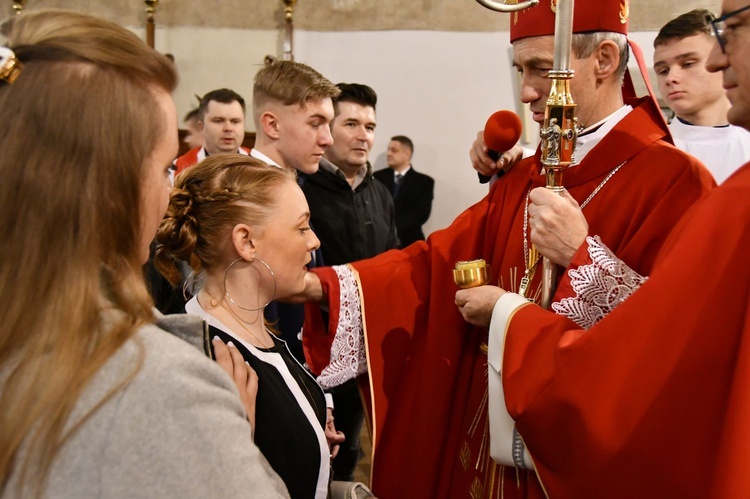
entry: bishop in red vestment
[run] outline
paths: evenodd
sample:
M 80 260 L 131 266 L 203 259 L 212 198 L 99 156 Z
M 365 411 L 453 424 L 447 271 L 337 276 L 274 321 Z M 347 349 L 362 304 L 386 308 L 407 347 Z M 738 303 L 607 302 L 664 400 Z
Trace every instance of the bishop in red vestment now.
M 631 296 L 590 329 L 582 330 L 570 320 L 527 304 L 515 308 L 510 303 L 520 301 L 512 294 L 503 295 L 497 303 L 491 326 L 505 333 L 502 372 L 506 404 L 533 458 L 536 470 L 550 498 L 582 498 L 682 497 L 736 499 L 750 497 L 750 314 L 750 266 L 746 263 L 750 238 L 750 164 L 746 164 L 714 191 L 694 205 L 675 228 L 660 253 L 647 280 Z M 732 106 L 728 114 L 730 122 L 750 130 L 750 35 L 737 27 L 750 25 L 750 6 L 746 0 L 724 0 L 716 44 L 707 62 L 708 71 L 722 71 Z M 586 268 L 600 258 L 586 258 L 579 254 L 575 259 Z M 589 240 L 579 253 L 585 253 L 597 242 Z M 595 272 L 584 271 L 578 276 L 596 276 Z
M 492 265 L 495 283 L 516 290 L 526 268 L 528 240 L 525 234 L 527 197 L 531 188 L 545 184 L 538 155 L 523 161 L 494 185 L 487 197 L 461 214 L 447 229 L 433 233 L 428 240 L 349 266 L 359 298 L 352 300 L 349 290 L 338 287 L 341 269 L 315 269 L 328 296 L 330 333 L 321 329 L 317 307 L 309 305 L 303 340 L 310 365 L 315 372 L 321 372 L 334 358 L 337 377 L 355 356 L 339 354 L 334 333 L 351 333 L 351 317 L 360 314 L 369 374 L 363 383 L 368 395 L 373 441 L 372 490 L 381 498 L 523 497 L 542 494 L 534 474 L 498 465 L 490 457 L 487 406 L 487 330 L 466 324 L 454 303 L 456 289 L 451 272 L 457 261 L 482 258 Z M 608 72 L 606 99 L 600 89 L 573 96 L 595 131 L 580 138 L 578 163 L 565 173 L 566 190 L 583 206 L 591 234 L 597 235 L 636 271 L 647 275 L 668 233 L 685 211 L 714 185 L 709 173 L 698 162 L 670 145 L 665 123 L 651 99 L 621 102 L 619 81 Z M 620 2 L 578 1 L 575 12 L 597 12 L 592 21 L 581 15 L 574 30 L 584 32 L 602 28 L 601 10 L 614 16 L 604 28 L 622 32 Z M 534 296 L 539 285 L 538 271 L 527 295 Z M 532 110 L 545 102 L 547 95 L 540 95 L 532 101 Z M 337 342 L 350 350 L 357 338 Z M 524 80 L 537 74 L 524 68 Z M 538 30 L 538 20 L 526 24 Z

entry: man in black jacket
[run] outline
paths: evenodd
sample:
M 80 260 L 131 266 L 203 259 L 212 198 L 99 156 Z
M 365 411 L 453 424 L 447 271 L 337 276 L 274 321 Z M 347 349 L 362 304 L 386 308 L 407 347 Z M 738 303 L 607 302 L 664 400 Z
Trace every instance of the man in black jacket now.
M 365 85 L 339 83 L 340 95 L 333 100 L 335 116 L 329 125 L 334 143 L 325 151 L 317 173 L 300 175 L 300 184 L 309 204 L 311 215 L 311 226 L 320 240 L 323 265 L 339 265 L 371 257 L 398 246 L 393 201 L 387 188 L 373 177 L 369 156 L 374 140 L 377 96 L 373 89 Z M 356 380 L 351 380 L 333 391 L 337 429 L 344 432 L 346 439 L 333 463 L 334 480 L 352 480 L 359 456 L 359 438 L 364 416 Z
M 414 147 L 412 142 L 408 137 L 400 135 L 392 137 L 388 147 L 387 158 L 389 168 L 377 171 L 374 176 L 390 190 L 394 198 L 397 232 L 401 243 L 401 247 L 405 247 L 416 241 L 425 239 L 421 226 L 429 219 L 433 197 L 434 181 L 430 176 L 415 171 L 411 163 Z

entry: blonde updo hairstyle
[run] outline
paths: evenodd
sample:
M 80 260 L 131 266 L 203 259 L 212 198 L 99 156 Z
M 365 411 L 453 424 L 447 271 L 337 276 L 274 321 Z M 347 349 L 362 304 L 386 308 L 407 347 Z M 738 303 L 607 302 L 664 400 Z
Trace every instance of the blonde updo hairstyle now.
M 276 195 L 276 188 L 286 182 L 295 182 L 295 171 L 271 166 L 255 158 L 239 154 L 218 154 L 212 155 L 178 175 L 165 217 L 158 231 L 155 264 L 158 270 L 175 286 L 181 281 L 182 276 L 177 265 L 179 261 L 187 261 L 195 274 L 210 273 L 222 266 L 221 251 L 235 225 L 242 223 L 262 228 L 281 200 Z

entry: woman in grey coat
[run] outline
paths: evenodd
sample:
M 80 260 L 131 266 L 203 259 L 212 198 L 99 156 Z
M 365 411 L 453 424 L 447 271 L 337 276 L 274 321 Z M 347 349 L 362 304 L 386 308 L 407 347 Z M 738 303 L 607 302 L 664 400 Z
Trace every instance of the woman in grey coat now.
M 217 342 L 214 346 L 234 380 L 201 351 L 208 348 L 201 320 L 184 316 L 177 319 L 155 317 L 141 271 L 151 241 L 166 208 L 171 187 L 168 168 L 177 151 L 176 114 L 170 94 L 177 83 L 173 65 L 130 32 L 110 22 L 75 13 L 37 11 L 18 16 L 2 27 L 10 49 L 0 50 L 0 240 L 0 412 L 0 497 L 287 497 L 286 490 L 253 443 L 250 428 L 237 385 L 250 401 L 256 381 L 246 364 L 232 362 L 238 353 Z

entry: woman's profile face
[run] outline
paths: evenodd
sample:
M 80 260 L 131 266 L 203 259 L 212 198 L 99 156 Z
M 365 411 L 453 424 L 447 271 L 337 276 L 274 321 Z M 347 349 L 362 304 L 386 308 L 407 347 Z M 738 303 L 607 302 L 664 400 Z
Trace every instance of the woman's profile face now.
M 142 215 L 140 240 L 141 262 L 146 264 L 149 254 L 149 246 L 155 235 L 161 221 L 166 211 L 172 186 L 169 176 L 169 170 L 178 150 L 178 143 L 176 109 L 170 94 L 160 89 L 155 89 L 154 91 L 159 108 L 164 116 L 165 124 L 163 135 L 146 161 L 143 172 L 141 196 L 142 202 L 141 211 Z
M 288 297 L 304 291 L 304 278 L 307 271 L 306 265 L 311 261 L 311 252 L 320 246 L 320 242 L 311 229 L 309 223 L 309 208 L 304 194 L 295 182 L 291 180 L 277 187 L 274 196 L 281 201 L 265 223 L 263 232 L 258 241 L 258 250 L 257 257 L 265 261 L 273 271 L 276 279 L 276 298 Z

